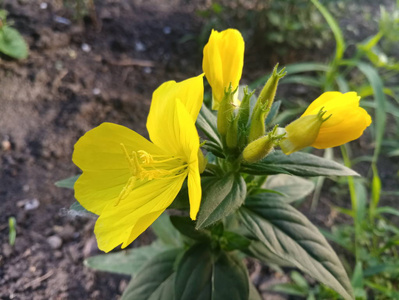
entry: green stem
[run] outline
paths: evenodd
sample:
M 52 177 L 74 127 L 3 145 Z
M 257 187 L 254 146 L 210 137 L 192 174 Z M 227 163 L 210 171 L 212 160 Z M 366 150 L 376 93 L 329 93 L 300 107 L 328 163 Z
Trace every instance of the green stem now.
M 354 178 L 348 175 L 347 179 L 351 202 L 352 208 L 352 213 L 354 221 L 355 229 L 355 244 L 354 242 L 355 248 L 355 258 L 357 263 L 359 260 L 359 250 L 358 243 L 360 231 L 360 223 L 358 223 L 362 220 L 358 220 L 357 215 L 357 198 L 355 186 Z M 351 163 L 347 148 L 348 147 L 345 143 L 345 145 L 340 146 L 341 151 L 344 162 L 344 165 L 349 168 L 351 167 Z

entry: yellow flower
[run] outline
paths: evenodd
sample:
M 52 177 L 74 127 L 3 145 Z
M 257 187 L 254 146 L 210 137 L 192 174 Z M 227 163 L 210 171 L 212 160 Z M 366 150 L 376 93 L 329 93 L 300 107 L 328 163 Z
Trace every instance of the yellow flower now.
M 280 144 L 282 151 L 288 155 L 305 147 L 310 146 L 320 149 L 324 149 L 341 145 L 358 138 L 362 135 L 364 130 L 371 124 L 371 118 L 367 112 L 359 106 L 360 97 L 354 92 L 350 92 L 343 94 L 339 92 L 326 92 L 312 102 L 300 118 L 285 127 L 286 137 Z
M 242 74 L 245 44 L 242 35 L 238 30 L 232 29 L 228 29 L 220 32 L 214 30 L 213 29 L 208 42 L 205 46 L 203 52 L 203 70 L 208 81 L 212 88 L 213 98 L 213 109 L 218 109 L 220 103 L 223 98 L 225 89 L 231 84 L 234 91 L 237 88 Z
M 172 203 L 187 176 L 190 202 L 190 217 L 195 219 L 199 209 L 201 196 L 199 165 L 199 137 L 195 127 L 195 121 L 203 101 L 203 75 L 178 83 L 171 81 L 164 83 L 154 93 L 147 121 L 147 128 L 152 142 L 126 127 L 110 123 L 104 123 L 86 133 L 75 145 L 72 161 L 84 172 L 75 184 L 75 196 L 82 206 L 99 216 L 95 226 L 95 232 L 99 248 L 107 253 L 122 243 L 122 248 L 126 247 L 157 219 L 162 212 Z

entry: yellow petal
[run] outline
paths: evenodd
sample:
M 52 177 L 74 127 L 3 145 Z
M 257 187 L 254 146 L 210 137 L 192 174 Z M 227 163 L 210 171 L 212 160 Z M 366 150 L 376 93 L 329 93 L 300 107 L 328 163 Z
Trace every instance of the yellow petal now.
M 357 109 L 347 111 L 344 116 L 345 116 L 340 123 L 333 126 L 326 126 L 322 125 L 317 138 L 312 145 L 314 147 L 319 149 L 323 149 L 338 146 L 359 138 L 363 133 L 366 128 L 371 124 L 371 118 L 369 114 L 362 108 L 358 107 Z M 331 119 L 335 116 L 333 115 L 330 119 Z
M 343 95 L 341 92 L 333 91 L 331 92 L 325 92 L 311 103 L 301 117 L 308 115 L 314 115 L 318 113 L 322 107 L 335 98 L 337 98 Z
M 110 123 L 104 123 L 99 126 L 89 131 L 83 136 L 78 141 L 75 145 L 72 160 L 83 172 L 77 181 L 74 186 L 76 199 L 88 210 L 96 214 L 100 214 L 110 199 L 117 197 L 129 178 L 130 171 L 126 157 L 120 144 L 123 143 L 129 152 L 134 151 L 143 150 L 153 154 L 163 154 L 162 150 L 135 132 L 125 127 Z
M 182 102 L 191 116 L 195 123 L 199 112 L 202 105 L 204 89 L 203 86 L 203 78 L 204 74 L 194 77 L 188 79 L 178 83 L 174 81 L 169 81 L 164 83 L 154 91 L 149 114 L 147 120 L 147 128 L 151 137 L 151 133 L 158 130 L 163 121 L 162 118 L 165 116 L 164 111 L 168 101 L 178 99 Z
M 366 111 L 359 106 L 360 97 L 358 96 L 356 92 L 349 92 L 344 94 L 339 92 L 326 92 L 310 104 L 309 106 L 300 119 L 307 116 L 315 115 L 322 109 L 326 112 L 325 117 L 332 116 L 321 125 L 319 133 L 317 137 L 311 145 L 316 148 L 322 149 L 341 145 L 358 138 L 362 135 L 364 131 L 371 123 L 371 118 Z
M 182 185 L 185 178 L 185 174 L 182 175 L 175 178 L 169 179 L 148 181 L 144 184 L 133 190 L 126 198 L 121 200 L 117 206 L 111 201 L 104 209 L 96 223 L 94 232 L 95 232 L 99 248 L 107 253 L 122 243 L 122 249 L 127 246 L 155 221 L 159 216 L 173 201 L 177 195 Z
M 242 75 L 245 43 L 239 31 L 234 29 L 228 29 L 220 32 L 214 30 L 213 29 L 208 42 L 204 48 L 203 53 L 203 70 L 208 81 L 212 88 L 213 98 L 217 108 L 224 95 L 224 90 L 229 87 L 231 82 L 233 89 L 237 88 Z

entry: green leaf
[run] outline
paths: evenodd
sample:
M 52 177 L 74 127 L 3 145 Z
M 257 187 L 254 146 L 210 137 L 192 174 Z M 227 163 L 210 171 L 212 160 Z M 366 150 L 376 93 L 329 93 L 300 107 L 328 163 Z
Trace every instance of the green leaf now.
M 98 217 L 95 214 L 85 209 L 79 202 L 75 201 L 76 202 L 72 203 L 69 209 L 71 211 L 67 212 L 73 215 L 89 217 Z
M 377 71 L 374 67 L 366 63 L 358 62 L 357 66 L 362 73 L 366 76 L 373 90 L 374 97 L 376 104 L 376 111 L 375 118 L 373 121 L 376 129 L 375 148 L 373 158 L 374 162 L 377 161 L 383 139 L 384 134 L 386 130 L 386 116 L 385 109 L 387 101 L 384 91 L 384 86 L 383 81 Z
M 376 213 L 380 214 L 385 213 L 394 215 L 399 217 L 399 210 L 393 207 L 387 206 L 382 206 L 384 207 L 380 207 L 376 208 Z
M 163 213 L 159 218 L 155 220 L 155 221 L 151 226 L 151 228 L 158 238 L 159 238 L 167 245 L 169 245 L 177 247 L 183 246 L 181 235 L 179 233 L 172 224 L 172 223 L 168 214 L 167 213 Z
M 301 75 L 298 75 L 294 76 L 288 76 L 280 83 L 283 84 L 296 84 L 305 85 L 313 87 L 321 87 L 322 85 L 321 81 L 318 79 L 313 78 L 315 77 Z
M 226 242 L 226 243 L 223 247 L 224 250 L 228 251 L 239 250 L 243 250 L 248 248 L 251 243 L 251 241 L 245 237 L 237 233 L 232 232 L 228 231 L 224 231 L 223 233 L 223 237 Z
M 171 250 L 159 254 L 151 259 L 143 266 L 141 271 L 132 279 L 123 294 L 121 300 L 166 300 L 175 299 L 174 294 L 174 282 L 175 278 L 174 265 L 177 257 L 181 251 L 179 250 Z
M 246 185 L 244 180 L 239 173 L 230 173 L 221 178 L 214 178 L 207 187 L 203 191 L 202 201 L 197 220 L 197 228 L 204 228 L 218 221 L 232 213 L 242 205 L 246 195 Z
M 311 193 L 314 189 L 314 184 L 312 181 L 299 177 L 290 175 L 283 174 L 273 175 L 268 177 L 266 183 L 262 186 L 266 189 L 274 190 L 274 193 L 267 193 L 263 196 L 268 199 L 273 199 L 283 201 L 290 203 L 301 199 L 305 197 Z
M 197 122 L 196 123 L 199 128 L 219 149 L 222 153 L 222 146 L 217 128 L 217 124 L 216 117 L 205 105 L 203 105 L 199 114 L 197 118 Z
M 279 266 L 290 267 L 294 267 L 294 265 L 286 260 L 282 259 L 280 256 L 276 255 L 263 243 L 257 240 L 252 240 L 250 245 L 248 249 L 244 249 L 244 253 L 265 263 L 266 264 L 274 264 Z
M 275 292 L 289 294 L 287 295 L 299 296 L 304 297 L 308 295 L 309 291 L 307 290 L 305 290 L 301 287 L 295 284 L 291 283 L 280 283 L 282 284 L 277 284 L 270 287 L 269 290 Z
M 18 59 L 25 59 L 28 55 L 28 47 L 24 39 L 17 30 L 8 26 L 3 26 L 0 30 L 0 52 L 1 52 L 11 57 Z
M 285 66 L 287 74 L 290 76 L 294 74 L 308 72 L 313 72 L 317 71 L 328 72 L 330 68 L 328 65 L 320 63 L 308 62 L 301 62 L 303 63 L 298 63 L 292 64 Z M 252 90 L 255 89 L 260 86 L 264 85 L 270 76 L 272 74 L 268 74 L 264 76 L 251 83 L 249 86 Z M 280 82 L 283 83 L 287 77 L 285 79 Z
M 80 176 L 81 175 L 75 175 L 73 176 L 68 178 L 55 182 L 55 185 L 58 187 L 63 188 L 74 189 L 74 185 L 77 180 Z
M 202 230 L 199 230 L 195 229 L 195 222 L 190 219 L 189 217 L 176 216 L 172 216 L 171 215 L 170 220 L 174 227 L 183 235 L 195 240 L 203 241 L 206 240 L 210 240 L 210 234 Z
M 258 291 L 252 282 L 250 282 L 249 285 L 249 295 L 248 300 L 262 300 L 262 298 Z
M 274 101 L 271 107 L 270 112 L 269 112 L 265 121 L 266 126 L 267 125 L 271 123 L 275 118 L 277 114 L 279 111 L 282 101 L 280 100 L 276 101 Z
M 332 160 L 327 159 L 310 154 L 301 152 L 296 152 L 287 156 L 281 151 L 278 150 L 273 152 L 259 162 L 252 164 L 247 164 L 243 163 L 241 166 L 241 171 L 249 174 L 258 175 L 273 175 L 282 173 L 287 174 L 301 176 L 359 176 L 359 174 L 352 170 Z
M 97 270 L 121 274 L 132 275 L 136 274 L 140 271 L 144 264 L 151 260 L 152 258 L 166 250 L 171 249 L 171 247 L 165 245 L 158 240 L 154 242 L 150 245 L 121 251 L 114 253 L 103 254 L 87 258 L 84 262 L 85 265 L 89 267 Z
M 184 300 L 223 300 L 227 299 L 232 300 L 247 300 L 249 295 L 249 280 L 245 265 L 236 256 L 222 252 L 218 256 L 213 252 L 208 244 L 195 244 L 183 256 L 178 266 L 177 271 L 175 285 L 175 299 Z
M 239 210 L 241 219 L 245 227 L 262 242 L 264 243 L 271 252 L 278 257 L 291 263 L 321 282 L 332 288 L 342 295 L 346 299 L 354 299 L 351 285 L 348 277 L 340 261 L 335 253 L 323 236 L 318 230 L 307 218 L 294 208 L 288 204 L 284 202 L 272 200 L 267 201 L 260 199 L 251 198 L 246 200 L 246 205 Z

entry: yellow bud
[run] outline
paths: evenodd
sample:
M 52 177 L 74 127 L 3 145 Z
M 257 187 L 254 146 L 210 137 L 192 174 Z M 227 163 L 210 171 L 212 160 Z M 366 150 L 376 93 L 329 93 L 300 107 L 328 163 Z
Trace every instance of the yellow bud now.
M 371 118 L 365 110 L 359 106 L 360 97 L 354 92 L 349 92 L 344 94 L 339 92 L 326 92 L 312 102 L 301 117 L 297 120 L 288 125 L 285 129 L 287 134 L 285 139 L 279 144 L 285 154 L 290 154 L 305 147 L 310 146 L 320 149 L 324 149 L 341 145 L 358 138 L 362 135 L 364 130 L 371 124 Z M 325 113 L 328 117 L 323 119 Z
M 213 100 L 212 108 L 217 110 L 224 96 L 224 91 L 231 84 L 234 91 L 237 88 L 242 74 L 245 44 L 241 33 L 235 29 L 228 29 L 220 32 L 214 30 L 213 29 L 208 42 L 205 46 L 203 52 L 203 70 L 209 83 L 212 88 Z

